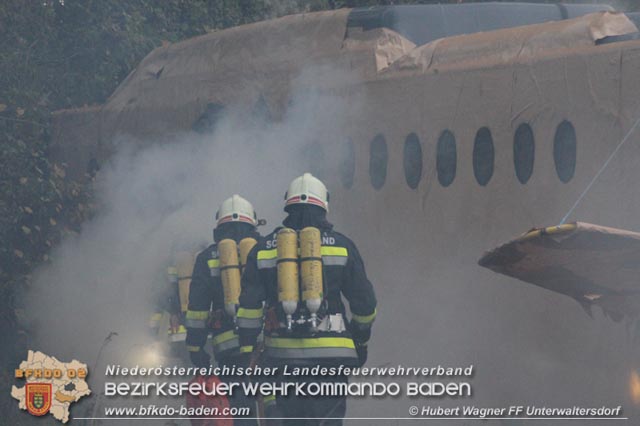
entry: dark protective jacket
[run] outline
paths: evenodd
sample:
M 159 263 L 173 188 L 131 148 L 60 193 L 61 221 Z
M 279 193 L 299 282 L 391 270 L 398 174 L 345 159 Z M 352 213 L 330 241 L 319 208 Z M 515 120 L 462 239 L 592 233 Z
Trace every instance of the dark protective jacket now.
M 208 335 L 212 334 L 213 353 L 218 360 L 239 354 L 239 342 L 235 327 L 234 320 L 224 311 L 224 295 L 220 273 L 217 245 L 214 243 L 198 254 L 194 265 L 189 294 L 189 303 L 185 321 L 187 329 L 186 345 L 189 352 L 198 352 L 206 345 Z M 216 242 L 226 238 L 234 239 L 237 243 L 245 237 L 251 237 L 259 240 L 260 236 L 252 227 L 244 229 L 241 225 L 247 224 L 226 224 L 217 228 L 215 234 Z
M 331 225 L 325 220 L 291 220 L 291 216 L 283 223 L 299 231 L 304 226 L 314 225 L 321 230 L 323 271 L 324 303 L 318 314 L 319 319 L 340 314 L 345 321 L 346 329 L 341 331 L 320 330 L 314 333 L 308 326 L 295 327 L 293 331 L 286 330 L 285 316 L 278 298 L 277 267 L 277 229 L 262 239 L 250 253 L 242 280 L 242 290 L 237 318 L 238 332 L 240 336 L 241 352 L 252 351 L 258 335 L 264 326 L 265 361 L 272 364 L 330 365 L 345 364 L 349 365 L 358 363 L 354 344 L 363 344 L 369 339 L 371 326 L 376 314 L 376 299 L 373 287 L 366 276 L 364 264 L 355 245 L 349 238 L 333 230 Z M 351 321 L 347 321 L 342 296 L 348 301 L 351 313 Z M 304 303 L 301 299 L 298 310 L 304 310 Z

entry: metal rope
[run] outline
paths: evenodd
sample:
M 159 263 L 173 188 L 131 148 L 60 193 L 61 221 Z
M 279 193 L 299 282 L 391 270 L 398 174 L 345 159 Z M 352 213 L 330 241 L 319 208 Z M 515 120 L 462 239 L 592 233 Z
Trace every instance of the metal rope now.
M 640 117 L 631 128 L 622 140 L 615 149 L 610 155 L 603 165 L 592 179 L 573 205 L 561 220 L 560 225 L 564 224 L 568 218 L 585 196 L 599 177 L 601 175 L 615 155 L 626 142 L 638 126 L 640 123 Z

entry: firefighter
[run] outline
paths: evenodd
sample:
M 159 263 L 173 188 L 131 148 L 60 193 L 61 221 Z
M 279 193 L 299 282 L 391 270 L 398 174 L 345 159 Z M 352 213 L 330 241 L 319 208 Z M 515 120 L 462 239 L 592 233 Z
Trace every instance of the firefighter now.
M 166 272 L 165 278 L 161 280 L 162 284 L 154 289 L 154 311 L 149 321 L 149 331 L 159 344 L 168 342 L 169 354 L 174 358 L 185 358 L 184 345 L 186 337 L 186 331 L 184 320 L 187 309 L 189 287 L 191 279 L 191 269 L 194 261 L 195 253 L 194 246 L 176 243 L 171 246 L 171 253 Z
M 260 237 L 257 228 L 259 222 L 251 203 L 238 195 L 233 195 L 222 203 L 216 215 L 216 226 L 213 232 L 214 243 L 198 254 L 193 268 L 186 319 L 187 334 L 186 343 L 192 363 L 198 367 L 208 367 L 211 362 L 210 356 L 205 347 L 208 334 L 212 336 L 213 355 L 217 364 L 221 366 L 238 364 L 239 350 L 239 341 L 236 331 L 236 313 L 240 291 L 240 278 L 242 266 L 250 250 Z M 253 406 L 252 401 L 237 392 L 231 399 L 231 404 L 235 406 Z M 239 377 L 219 377 L 222 381 L 237 382 Z M 249 421 L 236 419 L 235 424 L 256 424 Z
M 242 280 L 242 290 L 237 318 L 241 346 L 240 351 L 246 353 L 253 351 L 257 337 L 264 326 L 264 349 L 262 363 L 273 367 L 296 366 L 362 366 L 367 359 L 367 346 L 376 312 L 376 299 L 373 287 L 366 275 L 363 262 L 355 245 L 349 238 L 333 230 L 332 224 L 327 221 L 329 195 L 324 184 L 308 172 L 292 181 L 285 196 L 285 210 L 288 214 L 281 227 L 264 237 L 250 253 Z M 308 398 L 292 395 L 286 396 L 276 395 L 276 406 L 285 418 L 306 418 L 308 421 L 286 420 L 284 425 L 341 425 L 346 411 L 346 398 L 333 396 Z M 348 377 L 300 377 L 295 380 L 318 382 L 328 381 L 345 382 Z M 348 301 L 352 318 L 347 320 L 342 295 Z

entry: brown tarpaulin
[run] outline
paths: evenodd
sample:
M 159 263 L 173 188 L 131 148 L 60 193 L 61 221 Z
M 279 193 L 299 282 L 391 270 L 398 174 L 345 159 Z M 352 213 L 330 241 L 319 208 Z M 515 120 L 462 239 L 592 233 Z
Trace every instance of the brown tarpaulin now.
M 640 233 L 578 222 L 572 224 L 568 224 L 533 230 L 515 239 L 484 254 L 478 264 L 494 271 L 575 298 L 589 313 L 592 305 L 597 305 L 614 320 L 619 321 L 625 316 L 636 317 L 640 312 Z
M 52 159 L 69 163 L 71 175 L 82 176 L 92 158 L 102 163 L 117 149 L 111 142 L 120 135 L 128 135 L 127 144 L 158 143 L 190 130 L 214 106 L 250 112 L 260 103 L 266 107 L 268 118 L 277 121 L 283 119 L 293 97 L 319 89 L 342 94 L 355 114 L 350 119 L 354 128 L 370 129 L 376 123 L 387 123 L 394 127 L 415 130 L 419 123 L 440 133 L 445 125 L 455 125 L 456 138 L 466 132 L 476 132 L 479 125 L 468 116 L 493 123 L 492 134 L 496 135 L 496 123 L 501 116 L 509 125 L 534 116 L 538 127 L 546 127 L 547 114 L 564 115 L 563 104 L 584 106 L 591 97 L 600 117 L 624 120 L 619 108 L 627 104 L 610 98 L 624 95 L 635 102 L 635 80 L 625 76 L 635 76 L 635 47 L 631 43 L 623 55 L 616 45 L 596 46 L 597 41 L 609 36 L 618 36 L 636 32 L 637 28 L 624 14 L 601 12 L 572 19 L 444 38 L 419 46 L 388 28 L 363 29 L 347 26 L 350 8 L 288 16 L 214 32 L 157 48 L 145 57 L 102 107 L 58 112 L 53 117 Z M 359 109 L 359 95 L 371 96 L 372 111 Z M 421 114 L 419 120 L 414 119 L 411 110 Z M 571 118 L 577 121 L 572 105 Z M 459 101 L 472 95 L 464 104 Z

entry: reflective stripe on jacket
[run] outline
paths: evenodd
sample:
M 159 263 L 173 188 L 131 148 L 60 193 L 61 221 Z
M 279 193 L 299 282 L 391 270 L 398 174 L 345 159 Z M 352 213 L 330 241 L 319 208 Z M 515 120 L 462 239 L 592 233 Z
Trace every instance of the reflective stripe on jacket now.
M 271 321 L 267 320 L 265 327 L 265 353 L 269 358 L 288 362 L 294 360 L 311 363 L 318 362 L 328 362 L 349 363 L 356 359 L 355 342 L 364 343 L 368 340 L 372 323 L 375 318 L 377 302 L 373 288 L 366 275 L 363 262 L 354 243 L 345 236 L 330 229 L 321 230 L 322 245 L 321 250 L 323 268 L 323 283 L 326 306 L 323 315 L 341 314 L 346 319 L 346 310 L 342 300 L 342 295 L 348 301 L 352 318 L 345 331 L 339 333 L 334 331 L 319 331 L 315 333 L 298 326 L 292 333 L 283 329 L 285 315 L 278 300 L 277 265 L 278 260 L 276 244 L 278 228 L 257 244 L 249 255 L 242 281 L 242 291 L 238 316 L 238 328 L 241 346 L 249 348 L 253 346 L 268 312 L 275 312 L 279 326 L 275 329 L 269 326 Z

